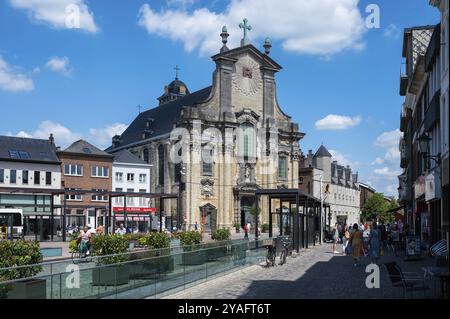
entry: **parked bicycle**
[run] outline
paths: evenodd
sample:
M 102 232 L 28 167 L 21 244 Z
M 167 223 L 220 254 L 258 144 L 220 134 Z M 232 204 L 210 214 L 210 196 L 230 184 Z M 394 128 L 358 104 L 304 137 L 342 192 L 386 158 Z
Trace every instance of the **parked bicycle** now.
M 273 267 L 277 264 L 275 263 L 276 255 L 276 248 L 274 244 L 273 245 L 273 240 L 269 239 L 270 240 L 264 240 L 264 241 L 263 245 L 265 246 L 267 250 L 266 257 L 266 266 L 269 267 Z
M 76 250 L 72 252 L 72 261 L 75 265 L 76 264 L 82 261 L 88 262 L 89 261 L 88 257 L 91 256 L 89 250 L 83 248 L 80 241 L 80 243 L 78 243 L 77 248 Z
M 280 260 L 279 265 L 287 264 L 286 263 L 286 259 L 289 253 L 289 248 L 288 250 L 289 245 L 289 241 L 285 240 L 282 240 L 282 250 L 280 254 Z

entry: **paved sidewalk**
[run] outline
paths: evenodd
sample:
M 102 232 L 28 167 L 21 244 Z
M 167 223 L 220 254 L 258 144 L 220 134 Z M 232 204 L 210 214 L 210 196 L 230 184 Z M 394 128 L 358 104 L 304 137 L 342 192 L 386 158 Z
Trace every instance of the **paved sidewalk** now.
M 365 284 L 366 276 L 365 269 L 370 260 L 363 258 L 361 267 L 354 267 L 351 256 L 345 256 L 331 253 L 332 245 L 324 244 L 301 252 L 296 258 L 288 258 L 287 265 L 268 268 L 257 265 L 239 271 L 187 289 L 183 291 L 166 297 L 176 299 L 204 299 L 208 298 L 219 299 L 342 299 L 352 299 L 365 298 L 370 299 L 403 298 L 401 288 L 393 288 L 384 266 L 380 267 L 380 289 L 368 289 Z M 430 265 L 431 261 L 427 260 L 419 262 L 404 262 L 402 257 L 397 257 L 390 255 L 381 258 L 381 263 L 396 260 L 404 271 L 414 271 L 422 273 L 421 266 Z M 423 292 L 415 292 L 415 298 L 424 298 Z M 430 298 L 430 292 L 426 297 Z

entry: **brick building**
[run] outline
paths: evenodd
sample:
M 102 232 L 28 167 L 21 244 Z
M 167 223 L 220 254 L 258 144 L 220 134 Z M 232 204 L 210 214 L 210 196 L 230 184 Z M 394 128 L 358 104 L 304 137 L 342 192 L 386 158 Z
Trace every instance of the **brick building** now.
M 101 150 L 89 143 L 83 140 L 79 140 L 70 145 L 68 148 L 62 151 L 58 151 L 58 155 L 61 161 L 61 169 L 62 175 L 61 180 L 62 188 L 73 190 L 83 190 L 112 191 L 112 169 L 113 155 L 107 153 Z M 94 227 L 98 225 L 103 225 L 108 210 L 109 204 L 108 196 L 92 193 L 85 193 L 81 194 L 66 194 L 67 216 L 67 224 L 82 226 L 88 224 Z

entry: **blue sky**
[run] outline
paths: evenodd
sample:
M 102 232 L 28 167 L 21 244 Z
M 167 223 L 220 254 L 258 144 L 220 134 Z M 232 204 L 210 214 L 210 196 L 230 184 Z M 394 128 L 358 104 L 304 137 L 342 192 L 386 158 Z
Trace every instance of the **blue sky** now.
M 77 138 L 83 137 L 102 147 L 106 147 L 111 136 L 131 122 L 137 114 L 139 103 L 144 109 L 156 106 L 156 98 L 162 94 L 164 85 L 173 80 L 175 64 L 181 66 L 180 77 L 192 91 L 210 85 L 214 64 L 209 57 L 221 47 L 220 26 L 224 23 L 229 26 L 231 46 L 242 36 L 237 27 L 238 20 L 247 15 L 254 29 L 248 33 L 252 43 L 260 49 L 265 36 L 271 36 L 273 44 L 271 56 L 284 67 L 277 75 L 278 102 L 306 134 L 300 145 L 305 154 L 309 149 L 316 150 L 321 143 L 334 152 L 337 159 L 360 173 L 361 181 L 370 183 L 379 191 L 396 196 L 398 165 L 398 132 L 401 98 L 398 93 L 403 28 L 418 25 L 435 24 L 439 21 L 438 11 L 428 5 L 428 0 L 364 1 L 349 0 L 297 1 L 239 0 L 224 1 L 178 0 L 117 1 L 49 0 L 43 6 L 27 0 L 6 0 L 0 2 L 0 134 L 43 137 L 54 131 L 58 142 L 64 146 Z M 61 4 L 75 3 L 81 7 L 81 29 L 67 29 L 60 18 L 65 12 Z M 361 23 L 370 14 L 365 11 L 368 4 L 377 4 L 380 9 L 380 29 L 361 29 Z M 315 123 L 329 115 L 340 115 L 339 121 L 346 120 L 340 129 L 333 128 L 326 119 L 321 130 Z M 347 9 L 331 20 L 327 14 L 337 9 Z

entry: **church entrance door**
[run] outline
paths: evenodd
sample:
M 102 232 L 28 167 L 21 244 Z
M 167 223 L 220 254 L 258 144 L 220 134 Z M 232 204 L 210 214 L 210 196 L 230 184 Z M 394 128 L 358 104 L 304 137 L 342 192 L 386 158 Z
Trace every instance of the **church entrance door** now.
M 255 198 L 253 197 L 243 197 L 241 200 L 241 227 L 243 228 L 245 224 L 250 223 L 251 227 L 255 225 L 255 220 L 254 211 L 253 207 L 255 203 Z
M 209 204 L 206 205 L 201 207 L 200 206 L 201 226 L 203 226 L 203 230 L 206 232 L 211 232 L 215 230 L 217 226 L 217 209 L 213 206 Z

